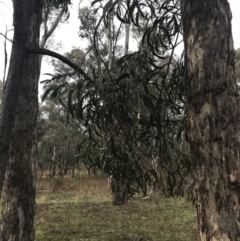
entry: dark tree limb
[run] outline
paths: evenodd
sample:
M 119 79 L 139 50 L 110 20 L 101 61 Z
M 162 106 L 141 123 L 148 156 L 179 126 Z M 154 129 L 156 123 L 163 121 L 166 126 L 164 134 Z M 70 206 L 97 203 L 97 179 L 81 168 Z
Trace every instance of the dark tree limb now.
M 56 58 L 60 60 L 64 63 L 68 65 L 78 72 L 81 75 L 87 80 L 93 82 L 93 79 L 83 70 L 77 65 L 62 55 L 59 54 L 53 51 L 47 49 L 41 48 L 34 49 L 30 48 L 28 50 L 29 53 L 43 55 L 47 55 Z

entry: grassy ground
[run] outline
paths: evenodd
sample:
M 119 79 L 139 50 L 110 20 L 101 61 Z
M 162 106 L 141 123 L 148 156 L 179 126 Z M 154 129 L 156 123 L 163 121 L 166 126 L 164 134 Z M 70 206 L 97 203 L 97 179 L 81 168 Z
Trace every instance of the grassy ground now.
M 124 206 L 112 206 L 109 192 L 107 189 L 107 179 L 104 177 L 92 177 L 84 176 L 78 179 L 65 178 L 63 179 L 56 179 L 51 183 L 46 179 L 37 180 L 37 203 L 35 223 L 35 240 L 40 241 L 139 241 L 193 241 L 197 240 L 197 227 L 196 212 L 194 207 L 190 202 L 180 198 L 176 199 L 160 197 L 144 200 L 137 197 Z

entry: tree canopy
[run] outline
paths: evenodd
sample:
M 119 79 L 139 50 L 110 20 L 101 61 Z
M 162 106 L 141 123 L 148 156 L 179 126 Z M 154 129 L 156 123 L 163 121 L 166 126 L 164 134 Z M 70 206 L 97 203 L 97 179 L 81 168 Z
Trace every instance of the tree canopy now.
M 156 181 L 161 182 L 165 193 L 172 195 L 181 193 L 182 184 L 191 167 L 191 163 L 188 154 L 188 149 L 183 148 L 184 136 L 183 132 L 185 127 L 184 96 L 184 66 L 181 58 L 174 57 L 174 49 L 178 43 L 179 32 L 181 28 L 179 6 L 176 1 L 163 1 L 156 4 L 151 2 L 137 6 L 136 2 L 120 3 L 107 2 L 104 8 L 101 4 L 97 7 L 98 1 L 94 1 L 92 7 L 94 12 L 100 11 L 99 18 L 89 22 L 84 24 L 80 30 L 80 35 L 89 39 L 91 44 L 90 49 L 101 62 L 90 63 L 90 57 L 85 56 L 80 68 L 84 75 L 62 71 L 44 83 L 48 84 L 54 82 L 46 91 L 44 97 L 48 95 L 52 98 L 56 98 L 62 103 L 62 96 L 67 96 L 67 100 L 64 105 L 68 107 L 69 113 L 78 120 L 85 127 L 86 139 L 78 144 L 80 157 L 84 160 L 85 165 L 90 168 L 97 168 L 104 172 L 122 179 L 128 182 L 130 180 L 136 183 L 144 191 L 148 182 Z M 120 25 L 132 23 L 139 29 L 140 25 L 139 19 L 141 18 L 141 25 L 146 30 L 139 34 L 142 39 L 138 51 L 123 56 L 115 56 L 115 62 L 110 68 L 99 49 L 101 39 L 99 29 L 108 31 L 108 23 L 110 16 L 120 20 Z M 162 174 L 157 174 L 152 165 L 152 161 L 157 158 Z M 131 11 L 126 10 L 131 6 Z M 83 36 L 81 31 L 86 31 Z

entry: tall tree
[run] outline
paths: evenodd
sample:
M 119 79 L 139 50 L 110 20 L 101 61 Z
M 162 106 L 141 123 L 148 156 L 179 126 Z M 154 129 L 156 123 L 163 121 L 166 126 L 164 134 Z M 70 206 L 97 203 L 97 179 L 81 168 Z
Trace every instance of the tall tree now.
M 195 180 L 195 197 L 198 216 L 199 232 L 201 241 L 233 241 L 240 240 L 240 228 L 239 224 L 240 214 L 240 198 L 239 194 L 240 186 L 240 165 L 239 148 L 240 144 L 239 135 L 239 118 L 240 112 L 237 89 L 234 70 L 234 52 L 231 28 L 231 12 L 228 0 L 181 0 L 181 5 L 185 51 L 186 75 L 186 100 L 187 122 L 187 134 L 191 149 Z
M 161 58 L 161 54 L 158 48 L 161 44 L 166 50 L 171 45 L 175 50 L 170 37 L 179 33 L 181 29 L 179 24 L 178 3 L 180 3 L 185 51 L 185 80 L 187 123 L 187 136 L 190 144 L 195 182 L 195 196 L 198 215 L 200 241 L 225 241 L 240 240 L 239 213 L 240 198 L 239 193 L 240 182 L 239 169 L 239 102 L 234 70 L 234 53 L 231 29 L 231 10 L 227 0 L 165 0 L 159 8 L 160 17 L 155 19 L 153 27 L 146 30 L 144 35 L 147 39 L 148 51 Z M 131 22 L 138 27 L 139 15 L 149 19 L 156 17 L 156 2 L 149 0 L 143 8 L 143 1 L 128 1 L 129 12 L 119 13 L 119 19 L 124 22 Z M 119 7 L 119 1 L 111 5 L 109 0 L 104 9 L 106 17 L 112 11 L 117 11 Z M 144 15 L 144 8 L 149 7 L 149 15 Z M 169 39 L 169 44 L 163 41 L 163 39 Z M 157 29 L 162 31 L 156 35 Z M 169 65 L 165 70 L 169 70 Z
M 26 0 L 13 0 L 13 17 L 14 33 L 12 49 L 7 80 L 5 85 L 1 118 L 0 123 L 0 187 L 4 181 L 2 195 L 2 219 L 0 235 L 1 240 L 26 240 L 30 241 L 34 239 L 34 233 L 33 224 L 34 214 L 35 192 L 33 181 L 31 160 L 32 140 L 35 125 L 37 120 L 38 98 L 38 82 L 40 70 L 40 65 L 39 56 L 30 53 L 29 49 L 35 49 L 39 47 L 39 36 L 42 17 L 42 12 L 43 0 L 34 0 L 30 2 Z M 69 0 L 61 1 L 49 1 L 49 4 L 57 6 L 69 3 Z
M 114 191 L 121 192 L 119 204 L 124 195 L 132 194 L 139 189 L 136 185 L 140 186 L 145 194 L 147 182 L 151 182 L 157 175 L 153 169 L 152 160 L 161 154 L 161 169 L 166 173 L 158 176 L 167 176 L 169 181 L 167 185 L 163 185 L 165 193 L 173 195 L 180 185 L 183 175 L 182 171 L 190 165 L 185 155 L 183 159 L 177 146 L 178 132 L 184 128 L 183 104 L 179 96 L 183 95 L 177 87 L 182 85 L 181 75 L 177 80 L 173 78 L 182 68 L 176 64 L 173 57 L 160 56 L 164 61 L 157 59 L 156 56 L 163 55 L 166 51 L 160 45 L 154 53 L 147 45 L 149 41 L 156 47 L 157 37 L 164 35 L 162 29 L 151 29 L 156 25 L 154 17 L 142 23 L 151 30 L 149 37 L 142 33 L 143 40 L 138 52 L 130 54 L 120 59 L 117 65 L 114 61 L 111 69 L 105 62 L 102 66 L 104 70 L 102 75 L 101 84 L 99 85 L 99 76 L 93 65 L 88 70 L 93 70 L 90 79 L 76 78 L 76 83 L 69 85 L 68 80 L 64 84 L 57 82 L 54 89 L 51 85 L 46 92 L 54 96 L 62 96 L 68 87 L 68 105 L 70 113 L 76 116 L 85 127 L 88 137 L 80 146 L 79 150 L 87 165 L 101 170 L 113 176 L 113 179 L 118 180 L 120 185 L 115 185 Z M 102 43 L 98 34 L 101 24 L 102 16 L 97 25 L 95 19 L 89 14 L 84 18 L 86 11 L 80 13 L 81 21 L 86 28 L 80 35 L 95 39 L 94 48 L 99 50 L 97 42 Z M 109 28 L 109 20 L 113 14 L 106 12 L 105 24 Z M 163 36 L 161 40 L 167 47 L 171 38 Z M 179 178 L 171 176 L 178 171 Z M 93 25 L 96 27 L 95 31 L 88 27 Z M 176 18 L 173 22 L 179 27 Z M 121 1 L 119 8 L 124 9 Z M 116 4 L 109 1 L 109 6 Z M 100 56 L 102 63 L 104 56 Z M 169 28 L 174 29 L 170 23 Z M 123 13 L 124 17 L 129 15 Z M 152 62 L 145 61 L 150 59 Z M 65 78 L 66 74 L 61 76 Z
M 31 141 L 33 133 L 33 124 L 37 116 L 37 95 L 39 71 L 39 56 L 31 55 L 26 51 L 30 47 L 38 47 L 42 10 L 42 1 L 36 0 L 29 2 L 25 0 L 13 0 L 14 14 L 14 35 L 8 75 L 5 87 L 0 129 L 1 143 L 1 167 L 1 183 L 3 182 L 4 168 L 8 162 L 2 193 L 2 218 L 1 231 L 0 235 L 2 240 L 33 240 L 34 234 L 33 228 L 34 206 L 35 201 L 34 199 L 35 193 L 32 181 L 31 158 Z
M 191 150 L 195 181 L 195 196 L 198 215 L 200 240 L 239 240 L 240 235 L 239 224 L 239 188 L 240 184 L 239 169 L 239 111 L 238 96 L 234 70 L 234 53 L 231 30 L 231 11 L 227 0 L 187 0 L 173 1 L 167 0 L 161 4 L 159 12 L 161 16 L 154 20 L 154 25 L 144 33 L 149 47 L 148 51 L 157 56 L 163 57 L 158 49 L 161 44 L 167 49 L 171 44 L 170 37 L 179 32 L 177 8 L 177 3 L 181 3 L 181 9 L 185 50 L 185 78 L 187 125 L 187 134 Z M 139 1 L 128 1 L 128 9 L 132 9 L 127 14 L 118 12 L 120 21 L 131 22 L 138 27 L 138 20 L 140 15 L 144 17 L 143 3 Z M 112 11 L 118 11 L 120 3 L 108 1 L 104 9 L 104 14 L 108 17 Z M 146 1 L 152 16 L 145 16 L 149 19 L 156 15 L 155 3 L 151 1 Z M 169 27 L 174 22 L 173 32 Z M 169 44 L 163 41 L 168 38 Z M 157 29 L 162 31 L 157 33 Z
M 11 119 L 14 115 L 14 109 L 17 105 L 12 101 L 5 107 L 11 109 L 11 116 L 8 116 L 7 111 L 1 114 L 3 116 L 1 124 L 1 134 L 0 141 L 2 144 L 0 150 L 2 156 L 0 156 L 0 192 L 1 192 L 3 184 L 4 175 L 6 168 L 8 157 L 8 151 L 10 144 Z M 63 15 L 65 11 L 64 7 L 60 8 L 60 10 L 55 10 L 54 12 L 54 7 L 52 5 L 45 1 L 43 7 L 44 5 L 43 23 L 42 21 L 43 31 L 43 35 L 40 42 L 40 47 L 44 47 L 45 44 L 56 28 Z M 33 143 L 34 141 L 35 145 L 33 145 L 32 155 L 33 165 L 33 170 L 37 166 L 35 165 L 37 158 L 37 144 L 34 140 L 37 139 L 33 137 Z M 15 88 L 14 91 L 18 91 L 13 85 L 10 89 L 9 85 L 12 85 L 12 81 L 8 81 L 8 89 L 4 92 L 11 92 L 17 98 L 17 92 L 12 92 L 11 88 Z M 40 57 L 40 65 L 38 66 L 39 70 L 37 75 L 40 76 L 40 72 L 41 66 L 42 54 Z M 5 70 L 7 63 L 7 55 L 5 52 Z M 6 41 L 8 31 L 6 31 L 5 36 Z M 51 15 L 57 14 L 55 18 Z M 32 48 L 34 47 L 29 45 L 28 48 Z M 36 128 L 36 118 L 34 125 Z M 35 101 L 38 101 L 38 98 L 35 98 Z M 10 98 L 10 95 L 5 99 Z M 5 81 L 3 78 L 3 85 Z M 38 106 L 38 103 L 34 104 Z M 36 94 L 37 97 L 37 91 Z

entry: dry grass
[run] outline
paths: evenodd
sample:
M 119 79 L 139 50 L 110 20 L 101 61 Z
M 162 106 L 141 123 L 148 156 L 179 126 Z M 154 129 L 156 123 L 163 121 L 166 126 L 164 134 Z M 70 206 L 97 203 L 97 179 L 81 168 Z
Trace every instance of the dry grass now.
M 35 223 L 36 236 L 35 241 L 120 241 L 192 241 L 197 240 L 197 224 L 195 210 L 192 204 L 184 199 L 155 198 L 144 200 L 138 197 L 129 202 L 126 206 L 112 206 L 111 199 L 107 187 L 107 179 L 104 177 L 92 177 L 84 176 L 79 179 L 63 178 L 65 179 L 55 179 L 53 183 L 46 179 L 38 180 L 37 185 L 37 203 Z

